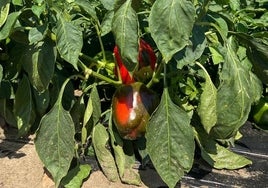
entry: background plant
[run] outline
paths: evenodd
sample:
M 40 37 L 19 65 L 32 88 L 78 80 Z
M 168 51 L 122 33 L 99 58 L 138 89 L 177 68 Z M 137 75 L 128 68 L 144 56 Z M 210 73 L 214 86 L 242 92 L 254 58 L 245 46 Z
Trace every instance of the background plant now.
M 266 87 L 268 83 L 267 24 L 267 0 L 249 0 L 221 1 L 197 0 L 193 1 L 181 0 L 141 0 L 137 1 L 127 0 L 70 0 L 66 1 L 42 0 L 1 0 L 0 5 L 0 113 L 9 125 L 17 127 L 19 136 L 26 136 L 31 133 L 36 133 L 35 146 L 40 158 L 54 179 L 56 186 L 63 185 L 67 187 L 81 186 L 83 180 L 90 175 L 91 166 L 85 162 L 88 156 L 95 155 L 104 173 L 109 180 L 139 185 L 141 180 L 138 173 L 132 169 L 137 155 L 143 165 L 150 159 L 161 177 L 169 187 L 174 187 L 184 174 L 190 170 L 193 164 L 196 147 L 200 148 L 202 158 L 214 168 L 236 169 L 251 164 L 251 161 L 228 150 L 241 135 L 238 130 L 247 121 L 252 105 L 257 102 L 262 95 L 267 95 Z M 111 99 L 116 88 L 123 83 L 114 74 L 115 63 L 112 52 L 116 43 L 125 65 L 131 74 L 138 65 L 138 47 L 140 38 L 148 42 L 155 50 L 158 64 L 153 77 L 147 86 L 161 94 L 160 104 L 150 119 L 145 137 L 135 141 L 123 140 L 114 127 L 111 116 Z

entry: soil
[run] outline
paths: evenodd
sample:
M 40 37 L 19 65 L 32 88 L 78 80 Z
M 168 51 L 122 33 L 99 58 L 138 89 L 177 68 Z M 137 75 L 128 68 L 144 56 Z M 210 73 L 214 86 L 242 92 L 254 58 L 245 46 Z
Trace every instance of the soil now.
M 203 160 L 196 163 L 190 173 L 185 175 L 177 186 L 178 187 L 255 187 L 258 181 L 258 187 L 266 187 L 268 183 L 268 144 L 268 134 L 257 134 L 255 129 L 252 134 L 252 125 L 247 125 L 244 131 L 251 133 L 241 139 L 234 151 L 244 155 L 251 159 L 254 162 L 252 166 L 236 170 L 219 170 L 211 169 Z M 5 126 L 0 117 L 0 125 L 2 125 L 0 129 L 0 188 L 54 188 L 54 183 L 44 170 L 43 166 L 36 153 L 33 141 L 33 136 L 22 139 L 16 139 L 16 129 Z M 95 160 L 95 164 L 96 169 L 92 172 L 90 176 L 83 184 L 82 188 L 138 188 L 135 186 L 123 184 L 120 182 L 109 182 L 98 168 Z M 151 187 L 152 188 L 163 188 L 167 186 L 165 184 L 161 179 L 153 167 L 149 167 L 143 170 L 139 170 L 143 184 L 141 188 Z

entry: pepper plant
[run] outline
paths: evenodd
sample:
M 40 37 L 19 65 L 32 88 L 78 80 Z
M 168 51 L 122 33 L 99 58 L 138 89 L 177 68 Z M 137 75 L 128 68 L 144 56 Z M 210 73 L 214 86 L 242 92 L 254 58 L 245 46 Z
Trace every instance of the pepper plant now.
M 55 182 L 56 187 L 81 187 L 84 179 L 90 176 L 92 168 L 86 159 L 95 156 L 102 171 L 110 181 L 121 181 L 128 184 L 140 185 L 142 180 L 137 172 L 133 168 L 137 160 L 144 166 L 151 161 L 159 175 L 169 187 L 175 187 L 185 173 L 190 171 L 194 161 L 195 153 L 200 152 L 201 156 L 211 167 L 219 169 L 236 169 L 252 164 L 250 160 L 229 150 L 241 136 L 239 130 L 248 119 L 251 108 L 262 97 L 264 89 L 268 83 L 268 25 L 267 0 L 140 0 L 0 0 L 0 113 L 8 124 L 17 128 L 19 137 L 35 134 L 35 145 L 38 155 Z M 146 88 L 158 94 L 160 101 L 145 126 L 146 133 L 133 140 L 123 139 L 115 126 L 112 115 L 114 110 L 111 104 L 114 93 L 125 84 L 130 84 L 140 81 Z

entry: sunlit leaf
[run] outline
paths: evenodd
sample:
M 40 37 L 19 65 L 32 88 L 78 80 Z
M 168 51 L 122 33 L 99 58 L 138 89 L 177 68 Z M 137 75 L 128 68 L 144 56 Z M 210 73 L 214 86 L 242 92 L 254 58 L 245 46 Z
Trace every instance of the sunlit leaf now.
M 209 133 L 212 127 L 216 124 L 217 120 L 216 106 L 217 102 L 217 90 L 212 81 L 209 74 L 208 73 L 203 66 L 201 66 L 204 71 L 204 74 L 205 82 L 202 88 L 203 91 L 200 97 L 200 100 L 199 105 L 197 110 L 202 124 L 207 132 L 208 133 Z
M 87 14 L 91 16 L 91 18 L 92 18 L 97 21 L 98 19 L 95 9 L 94 5 L 93 7 L 92 5 L 89 1 L 81 0 L 75 0 L 74 3 L 78 5 L 83 9 L 85 10 Z
M 157 0 L 153 5 L 150 13 L 149 20 L 149 28 L 152 36 L 157 45 L 158 48 L 162 54 L 165 61 L 168 62 L 172 57 L 176 53 L 185 47 L 188 43 L 194 24 L 195 10 L 194 6 L 191 1 L 183 0 L 178 1 L 176 0 Z
M 72 64 L 75 69 L 78 69 L 77 65 L 78 63 L 78 58 L 82 48 L 83 44 L 83 42 L 82 31 L 78 28 L 72 22 L 68 21 L 65 20 L 61 14 L 57 23 L 56 36 L 56 38 L 57 48 L 62 58 L 68 62 L 68 63 Z
M 73 121 L 69 112 L 64 109 L 62 105 L 62 96 L 66 85 L 68 80 L 63 85 L 61 89 L 60 93 L 56 102 L 52 108 L 41 120 L 37 134 L 35 142 L 35 147 L 40 159 L 51 174 L 56 185 L 57 188 L 60 183 L 61 179 L 66 175 L 69 169 L 72 160 L 74 156 L 74 150 L 75 144 L 74 140 L 75 130 Z
M 8 16 L 10 5 L 9 0 L 1 0 L 0 3 L 0 29 L 5 22 Z
M 30 44 L 33 44 L 38 42 L 42 40 L 43 40 L 44 36 L 45 38 L 45 34 L 47 27 L 45 25 L 41 25 L 43 26 L 34 27 L 31 29 L 30 29 L 28 37 Z
M 26 72 L 28 73 L 30 81 L 33 86 L 38 92 L 42 92 L 46 90 L 53 76 L 56 59 L 56 52 L 55 45 L 52 41 L 48 40 L 43 41 L 39 42 L 35 45 L 30 45 L 27 50 L 25 48 L 25 52 L 20 59 Z
M 133 168 L 135 164 L 135 156 L 133 152 L 133 147 L 131 142 L 129 141 L 123 141 L 116 129 L 112 124 L 112 118 L 110 118 L 109 125 L 109 130 L 111 142 L 115 158 L 116 163 L 121 181 L 128 184 L 131 184 L 139 186 L 141 185 L 141 179 L 137 171 L 136 172 Z M 127 148 L 127 151 L 124 149 Z
M 1 29 L 0 32 L 0 41 L 6 39 L 12 32 L 13 27 L 15 24 L 21 12 L 19 11 L 17 12 L 13 12 L 8 15 L 5 23 Z
M 137 15 L 135 11 L 131 6 L 132 2 L 131 0 L 126 0 L 115 13 L 114 16 L 112 26 L 112 30 L 115 36 L 115 41 L 119 48 L 120 53 L 124 63 L 126 67 L 129 71 L 133 71 L 135 68 L 137 64 L 138 58 L 138 19 Z
M 78 164 L 76 167 L 69 171 L 66 177 L 64 177 L 61 184 L 63 184 L 65 188 L 80 188 L 82 186 L 83 180 L 87 178 L 89 175 L 91 170 L 91 166 L 88 164 Z
M 94 87 L 93 87 L 91 92 L 90 95 L 92 101 L 93 111 L 92 116 L 94 125 L 95 124 L 99 121 L 99 120 L 101 116 L 102 111 L 101 110 L 101 103 L 100 98 L 98 92 L 98 90 L 95 84 Z
M 182 109 L 174 104 L 169 97 L 168 90 L 164 89 L 160 104 L 155 112 L 152 116 L 147 128 L 147 132 L 146 136 L 147 140 L 147 145 L 148 153 L 157 171 L 166 184 L 170 187 L 175 187 L 176 183 L 181 179 L 185 172 L 187 172 L 191 169 L 193 162 L 195 145 L 194 140 L 194 136 L 192 127 L 190 125 L 190 118 L 186 112 Z
M 209 135 L 205 133 L 203 129 L 199 127 L 196 127 L 197 130 L 195 132 L 196 139 L 200 147 L 201 151 L 201 155 L 204 160 L 210 165 L 214 168 L 221 169 L 237 169 L 252 164 L 252 162 L 248 159 L 243 156 L 237 154 L 220 145 L 215 141 L 209 137 Z
M 250 69 L 250 67 L 246 64 L 241 62 L 238 57 L 237 52 L 233 38 L 231 37 L 228 41 L 226 45 L 226 53 L 224 57 L 225 60 L 222 69 L 220 73 L 220 77 L 221 83 L 218 89 L 217 94 L 217 124 L 211 129 L 211 133 L 215 138 L 224 139 L 233 137 L 241 126 L 245 123 L 248 118 L 252 103 L 261 96 L 262 90 L 261 84 L 259 80 L 255 79 L 251 79 L 252 75 Z M 251 90 L 254 84 L 257 88 L 256 90 Z
M 114 158 L 113 157 L 111 151 L 109 151 L 108 147 L 109 135 L 105 127 L 101 124 L 96 124 L 98 125 L 94 126 L 92 134 L 92 140 L 96 156 L 99 163 L 106 177 L 111 181 L 118 181 L 119 179 L 118 173 Z
M 114 11 L 108 11 L 105 15 L 102 21 L 101 26 L 101 35 L 103 36 L 107 34 L 112 31 L 112 22 L 114 15 Z

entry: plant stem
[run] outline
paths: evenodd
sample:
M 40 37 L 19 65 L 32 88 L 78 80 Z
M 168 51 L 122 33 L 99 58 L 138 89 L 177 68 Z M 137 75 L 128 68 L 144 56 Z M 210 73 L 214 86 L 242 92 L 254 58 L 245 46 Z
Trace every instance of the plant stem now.
M 100 24 L 98 20 L 96 24 L 94 24 L 97 34 L 101 49 L 103 57 L 103 59 L 106 63 L 106 56 L 103 44 L 101 37 L 101 32 L 99 28 L 100 28 Z
M 83 71 L 85 75 L 85 79 L 88 79 L 89 76 L 92 76 L 106 82 L 116 86 L 120 85 L 123 83 L 120 81 L 116 81 L 101 74 L 97 72 L 96 72 L 89 68 L 84 64 L 83 63 L 82 61 L 78 61 L 78 65 Z
M 164 62 L 162 62 L 162 58 L 161 54 L 158 58 L 158 60 L 157 65 L 158 63 L 157 69 L 154 73 L 151 80 L 147 84 L 146 86 L 149 88 L 155 83 L 159 82 L 159 78 L 162 71 Z

